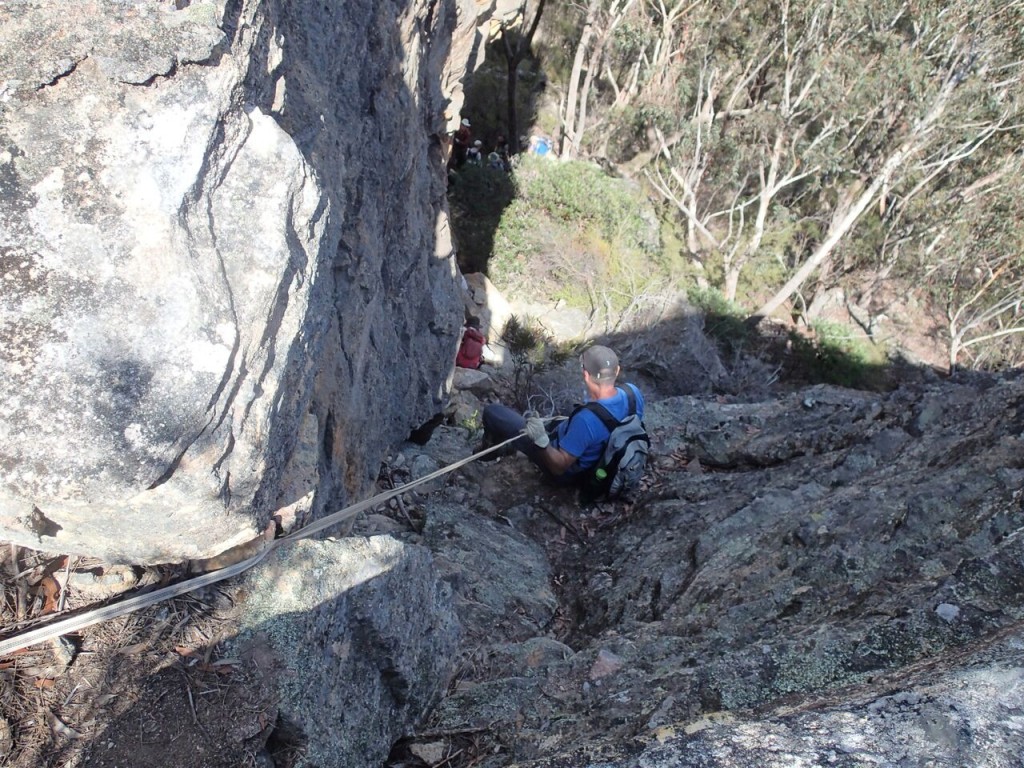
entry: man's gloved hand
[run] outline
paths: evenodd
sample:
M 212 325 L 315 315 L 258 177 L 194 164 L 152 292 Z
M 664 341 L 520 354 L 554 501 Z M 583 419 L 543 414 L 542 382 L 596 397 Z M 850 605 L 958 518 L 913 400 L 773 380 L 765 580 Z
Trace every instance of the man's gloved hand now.
M 530 417 L 526 422 L 524 430 L 525 434 L 529 437 L 538 448 L 546 448 L 550 442 L 543 420 L 538 417 Z

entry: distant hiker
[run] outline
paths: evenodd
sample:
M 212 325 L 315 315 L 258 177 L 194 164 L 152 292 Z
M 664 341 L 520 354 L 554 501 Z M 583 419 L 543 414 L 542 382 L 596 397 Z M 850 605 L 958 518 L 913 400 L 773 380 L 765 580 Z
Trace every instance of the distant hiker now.
M 512 409 L 500 404 L 487 406 L 483 412 L 484 446 L 493 446 L 525 431 L 523 437 L 511 444 L 538 465 L 546 476 L 561 485 L 583 485 L 591 474 L 588 470 L 598 466 L 612 431 L 589 404 L 594 403 L 604 408 L 614 421 L 625 421 L 629 415 L 631 402 L 640 423 L 644 414 L 644 397 L 632 383 L 618 388 L 615 383 L 620 371 L 617 355 L 610 348 L 595 345 L 585 350 L 580 359 L 587 400 L 587 404 L 576 409 L 568 419 L 548 422 L 536 417 L 525 418 Z
M 543 157 L 548 156 L 552 151 L 552 145 L 550 140 L 543 136 L 534 135 L 529 138 L 529 152 L 538 156 Z
M 489 157 L 497 156 L 500 169 L 507 172 L 511 170 L 512 165 L 510 152 L 509 143 L 506 137 L 503 133 L 499 133 L 494 144 L 494 149 Z
M 471 125 L 469 119 L 463 118 L 458 129 L 455 132 L 453 136 L 453 143 L 452 162 L 456 167 L 460 167 L 466 162 L 468 150 L 472 144 L 472 140 Z
M 509 157 L 509 148 L 508 141 L 504 133 L 498 133 L 495 139 L 494 146 L 494 150 L 505 163 L 507 164 Z
M 467 151 L 466 162 L 476 165 L 481 165 L 482 159 L 482 140 L 475 140 L 472 145 Z
M 488 341 L 479 329 L 479 320 L 471 316 L 466 322 L 456 360 L 456 366 L 464 368 L 475 369 L 479 368 L 483 359 L 483 352 Z

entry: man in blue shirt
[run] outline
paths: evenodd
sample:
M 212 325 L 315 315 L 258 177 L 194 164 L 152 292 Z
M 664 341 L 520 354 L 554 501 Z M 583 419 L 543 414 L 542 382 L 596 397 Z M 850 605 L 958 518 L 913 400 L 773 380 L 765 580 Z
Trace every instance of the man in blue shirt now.
M 610 433 L 598 416 L 587 409 L 580 409 L 570 418 L 548 424 L 536 416 L 528 419 L 504 405 L 489 405 L 483 410 L 484 445 L 495 445 L 525 431 L 524 437 L 511 445 L 526 455 L 550 477 L 561 484 L 571 484 L 583 477 L 584 470 L 597 465 Z M 617 355 L 608 347 L 596 345 L 585 350 L 580 359 L 588 402 L 597 402 L 604 406 L 614 418 L 621 421 L 628 415 L 628 399 L 624 390 L 615 384 L 620 371 Z M 644 398 L 635 386 L 628 384 L 635 396 L 637 412 L 642 420 L 644 413 Z

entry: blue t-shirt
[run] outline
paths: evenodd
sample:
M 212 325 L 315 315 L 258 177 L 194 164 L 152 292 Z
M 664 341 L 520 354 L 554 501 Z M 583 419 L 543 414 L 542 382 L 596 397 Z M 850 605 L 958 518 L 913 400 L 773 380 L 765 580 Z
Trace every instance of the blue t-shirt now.
M 566 474 L 574 474 L 597 464 L 609 437 L 610 433 L 598 416 L 587 409 L 582 409 L 571 418 L 560 423 L 554 443 L 556 447 L 577 458 L 576 462 L 567 470 Z M 594 401 L 605 407 L 613 417 L 620 421 L 628 415 L 628 397 L 621 387 L 617 387 L 616 395 Z M 644 414 L 644 399 L 638 389 L 631 384 L 626 384 L 634 393 L 636 401 L 636 411 L 643 420 Z

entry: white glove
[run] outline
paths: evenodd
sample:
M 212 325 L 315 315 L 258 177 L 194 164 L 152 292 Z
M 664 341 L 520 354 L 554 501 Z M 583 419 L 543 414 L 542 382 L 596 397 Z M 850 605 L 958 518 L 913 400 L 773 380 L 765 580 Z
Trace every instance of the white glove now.
M 524 432 L 533 442 L 539 448 L 546 448 L 550 442 L 543 420 L 537 417 L 530 417 L 526 422 Z

